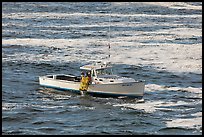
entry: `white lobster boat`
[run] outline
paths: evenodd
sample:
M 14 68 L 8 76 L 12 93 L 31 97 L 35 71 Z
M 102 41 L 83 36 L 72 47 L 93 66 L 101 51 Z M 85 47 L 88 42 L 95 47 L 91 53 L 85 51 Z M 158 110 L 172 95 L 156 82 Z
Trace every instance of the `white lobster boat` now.
M 89 85 L 88 86 L 87 90 L 82 92 L 79 90 L 81 82 L 80 83 L 81 77 L 82 76 L 68 75 L 62 74 L 52 75 L 40 76 L 39 78 L 39 82 L 41 86 L 43 86 L 57 89 L 64 90 L 73 91 L 79 93 L 84 93 L 99 96 L 108 96 L 125 97 L 123 96 L 130 97 L 135 97 L 142 98 L 144 94 L 145 81 L 143 80 L 138 80 L 140 81 L 135 80 L 132 78 L 122 77 L 115 75 L 113 75 L 112 71 L 112 67 L 107 63 L 100 63 L 102 62 L 94 64 L 88 65 L 87 65 L 80 67 L 81 71 L 88 72 L 92 73 L 91 74 L 91 81 Z

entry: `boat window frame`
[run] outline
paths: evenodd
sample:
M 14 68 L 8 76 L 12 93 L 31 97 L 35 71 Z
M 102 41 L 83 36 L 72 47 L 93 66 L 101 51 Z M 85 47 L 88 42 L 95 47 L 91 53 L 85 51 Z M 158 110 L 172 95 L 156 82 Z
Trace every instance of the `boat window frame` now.
M 113 72 L 112 67 L 105 67 L 107 68 L 103 68 L 95 70 L 95 74 L 97 75 L 113 75 Z M 104 72 L 105 70 L 105 74 L 100 74 L 96 71 L 100 71 Z M 107 74 L 107 72 L 108 72 L 108 73 Z M 110 73 L 111 74 L 109 74 L 109 73 Z
M 91 77 L 97 77 L 97 75 L 95 69 L 92 69 L 91 72 Z

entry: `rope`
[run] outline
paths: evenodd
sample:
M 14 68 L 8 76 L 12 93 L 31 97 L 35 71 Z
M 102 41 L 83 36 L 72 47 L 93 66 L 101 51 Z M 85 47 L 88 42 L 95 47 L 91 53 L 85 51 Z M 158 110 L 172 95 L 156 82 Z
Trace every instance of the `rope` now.
M 110 8 L 109 17 L 109 42 L 108 47 L 109 45 L 108 49 L 109 47 L 109 63 L 110 61 L 110 45 L 111 47 L 110 42 L 110 22 L 111 14 L 111 10 Z

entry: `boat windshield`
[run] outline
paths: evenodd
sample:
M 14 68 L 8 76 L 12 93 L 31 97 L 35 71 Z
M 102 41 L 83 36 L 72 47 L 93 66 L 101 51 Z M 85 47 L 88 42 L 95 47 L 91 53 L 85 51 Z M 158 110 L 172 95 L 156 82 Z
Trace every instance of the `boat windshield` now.
M 100 69 L 96 70 L 96 74 L 99 75 L 113 75 L 112 69 L 110 68 L 106 68 L 104 69 Z

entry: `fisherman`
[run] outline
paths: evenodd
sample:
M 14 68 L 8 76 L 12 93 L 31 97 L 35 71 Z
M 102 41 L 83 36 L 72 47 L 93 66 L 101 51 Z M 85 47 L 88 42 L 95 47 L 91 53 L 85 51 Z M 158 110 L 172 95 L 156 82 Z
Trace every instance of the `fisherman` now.
M 87 73 L 81 72 L 81 81 L 80 88 L 79 89 L 82 95 L 83 95 L 83 91 L 87 91 L 88 87 L 90 84 L 91 80 L 91 76 L 90 72 L 85 72 Z M 85 74 L 87 75 L 84 75 Z
M 81 72 L 81 82 L 79 90 L 80 90 L 84 91 L 85 89 L 84 85 L 85 85 L 84 81 L 85 83 L 85 79 L 84 72 Z
M 88 88 L 89 83 L 90 81 L 90 77 L 88 72 L 86 72 L 86 75 L 84 81 L 84 89 L 87 90 Z
M 87 72 L 88 80 L 88 85 L 92 84 L 91 83 L 91 72 L 89 72 L 91 71 Z
M 85 76 L 84 72 L 82 70 L 81 75 L 81 82 L 82 82 Z

